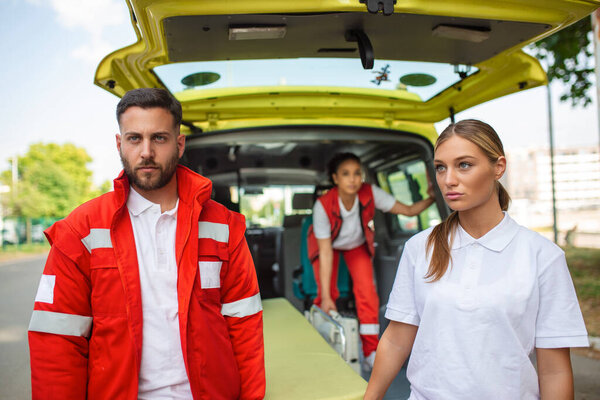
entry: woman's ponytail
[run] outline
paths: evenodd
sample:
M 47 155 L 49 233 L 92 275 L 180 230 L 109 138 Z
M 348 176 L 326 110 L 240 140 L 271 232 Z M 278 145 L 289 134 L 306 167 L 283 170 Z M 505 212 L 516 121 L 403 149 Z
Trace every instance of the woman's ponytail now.
M 425 279 L 429 279 L 429 282 L 434 282 L 440 279 L 445 273 L 451 260 L 451 248 L 458 221 L 458 214 L 455 210 L 441 223 L 434 227 L 427 240 L 426 249 L 428 255 L 432 249 L 431 261 Z
M 506 190 L 500 182 L 497 182 L 497 186 L 499 202 L 501 207 L 502 211 L 507 211 L 511 200 L 510 196 Z

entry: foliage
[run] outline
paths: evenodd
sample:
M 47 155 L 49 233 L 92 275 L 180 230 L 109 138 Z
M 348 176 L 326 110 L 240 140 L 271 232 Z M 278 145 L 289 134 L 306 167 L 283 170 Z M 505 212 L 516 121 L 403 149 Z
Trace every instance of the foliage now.
M 572 107 L 580 104 L 585 107 L 591 104 L 592 99 L 588 91 L 593 87 L 594 65 L 593 54 L 591 50 L 592 46 L 592 31 L 591 20 L 588 16 L 552 35 L 535 43 L 533 47 L 534 55 L 548 66 L 547 73 L 549 81 L 560 81 L 568 88 L 566 92 L 561 94 L 560 101 L 571 101 Z
M 567 261 L 580 298 L 585 300 L 590 299 L 596 300 L 600 305 L 600 249 L 589 249 L 583 248 L 567 247 L 565 250 Z
M 50 248 L 49 244 L 46 240 L 41 243 L 24 244 L 14 245 L 10 244 L 4 245 L 0 247 L 0 261 L 8 260 L 13 259 L 21 255 L 26 255 L 42 253 L 46 253 Z
M 93 189 L 90 193 L 89 198 L 94 198 L 99 196 L 112 190 L 113 188 L 113 184 L 110 180 L 105 180 L 100 186 Z
M 2 175 L 4 182 L 12 187 L 8 198 L 7 205 L 11 215 L 30 218 L 51 217 L 58 218 L 66 216 L 71 210 L 91 197 L 91 183 L 92 172 L 85 166 L 92 160 L 85 150 L 72 144 L 61 145 L 52 143 L 37 143 L 31 145 L 27 153 L 18 157 L 18 183 L 13 187 L 10 180 L 12 171 L 5 171 Z
M 565 251 L 568 264 L 589 334 L 593 336 L 600 336 L 600 249 L 594 249 L 570 247 L 565 247 Z

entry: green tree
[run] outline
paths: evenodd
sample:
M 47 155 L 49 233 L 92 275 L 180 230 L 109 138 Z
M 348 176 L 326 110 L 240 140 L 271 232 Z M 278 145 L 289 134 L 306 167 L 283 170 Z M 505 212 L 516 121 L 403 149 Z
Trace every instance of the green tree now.
M 60 218 L 65 216 L 78 205 L 92 197 L 92 172 L 86 167 L 92 160 L 85 150 L 72 144 L 61 145 L 52 143 L 37 143 L 31 145 L 27 153 L 18 157 L 18 180 L 15 186 L 10 182 L 11 172 L 6 170 L 2 176 L 5 183 L 12 186 L 8 199 L 7 206 L 11 215 L 29 219 L 34 218 L 47 217 Z
M 105 180 L 105 181 L 101 183 L 99 187 L 97 187 L 93 188 L 90 192 L 89 198 L 94 198 L 99 196 L 112 190 L 113 188 L 113 184 L 110 180 Z
M 594 85 L 591 79 L 594 74 L 594 61 L 591 42 L 592 31 L 591 20 L 588 16 L 556 33 L 535 43 L 532 47 L 535 56 L 548 66 L 547 73 L 549 81 L 561 81 L 567 88 L 566 92 L 562 93 L 560 98 L 562 102 L 570 100 L 573 107 L 581 104 L 584 108 L 590 104 L 592 100 L 589 91 Z

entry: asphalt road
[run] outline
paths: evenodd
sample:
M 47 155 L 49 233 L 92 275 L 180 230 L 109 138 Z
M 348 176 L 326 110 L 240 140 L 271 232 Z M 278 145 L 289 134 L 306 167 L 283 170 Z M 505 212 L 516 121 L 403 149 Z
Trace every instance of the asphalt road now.
M 31 399 L 29 357 L 27 338 L 27 330 L 37 288 L 46 256 L 32 258 L 0 263 L 0 399 Z
M 31 398 L 29 360 L 27 341 L 27 330 L 34 299 L 45 258 L 40 256 L 33 258 L 0 263 L 0 399 L 18 400 Z M 573 354 L 572 358 L 575 378 L 576 400 L 600 400 L 600 361 L 590 359 Z M 406 399 L 407 384 L 398 378 L 385 399 Z

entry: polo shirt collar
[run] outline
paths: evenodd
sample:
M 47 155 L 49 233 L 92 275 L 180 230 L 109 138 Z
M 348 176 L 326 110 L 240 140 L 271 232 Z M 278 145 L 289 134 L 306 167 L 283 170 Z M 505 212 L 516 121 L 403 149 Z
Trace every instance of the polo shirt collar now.
M 468 246 L 469 244 L 477 243 L 492 251 L 499 252 L 503 250 L 512 240 L 518 232 L 519 226 L 505 211 L 504 214 L 504 218 L 493 228 L 483 236 L 478 239 L 474 238 L 465 231 L 458 222 L 456 234 L 453 241 L 452 248 L 453 250 Z
M 129 195 L 127 201 L 127 208 L 134 216 L 138 216 L 153 206 L 158 206 L 160 211 L 160 205 L 157 204 L 150 201 L 137 192 L 130 185 Z M 178 208 L 179 198 L 174 208 L 163 213 L 170 216 L 175 217 Z

